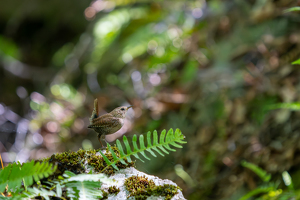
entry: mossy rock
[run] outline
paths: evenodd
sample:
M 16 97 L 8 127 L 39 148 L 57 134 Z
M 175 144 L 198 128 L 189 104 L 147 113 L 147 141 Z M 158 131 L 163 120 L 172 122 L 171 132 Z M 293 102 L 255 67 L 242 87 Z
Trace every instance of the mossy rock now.
M 69 151 L 61 153 L 54 154 L 50 157 L 42 160 L 43 161 L 49 162 L 57 165 L 57 170 L 54 175 L 56 177 L 63 174 L 67 170 L 72 172 L 76 174 L 87 173 L 104 173 L 108 175 L 114 174 L 116 170 L 111 166 L 105 169 L 107 165 L 103 158 L 99 152 L 102 149 L 94 150 L 83 150 L 81 149 L 76 152 Z M 134 166 L 134 162 L 129 162 L 125 159 L 124 159 L 127 164 L 126 166 L 120 162 L 115 163 L 119 169 L 123 169 L 129 167 Z M 109 160 L 113 162 L 113 158 L 110 152 L 107 149 L 102 151 Z M 117 156 L 120 156 L 119 151 L 115 146 L 111 146 L 113 150 Z
M 173 182 L 169 180 L 163 180 L 155 176 L 149 175 L 144 173 L 137 170 L 133 167 L 123 169 L 110 176 L 113 181 L 112 185 L 104 184 L 101 189 L 108 192 L 108 196 L 105 197 L 109 200 L 118 199 L 127 199 L 146 200 L 147 198 L 154 199 L 178 200 L 185 199 L 182 194 L 181 189 Z M 119 189 L 117 193 L 111 194 L 112 188 Z

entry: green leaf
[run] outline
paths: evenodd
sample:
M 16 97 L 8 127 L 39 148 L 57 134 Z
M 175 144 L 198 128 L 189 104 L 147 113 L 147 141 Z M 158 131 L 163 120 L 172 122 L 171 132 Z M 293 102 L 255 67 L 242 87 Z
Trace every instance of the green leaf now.
M 28 191 L 23 193 L 27 198 L 28 196 L 28 200 L 29 199 L 39 196 L 42 196 L 44 199 L 49 200 L 50 200 L 49 196 L 56 196 L 56 193 L 52 191 L 47 190 L 43 188 L 38 188 L 34 187 L 32 188 L 28 188 Z
M 35 160 L 32 160 L 32 161 L 28 163 L 24 163 L 23 165 L 15 163 L 9 165 L 2 170 L 0 172 L 0 192 L 3 192 L 6 186 L 8 185 L 8 189 L 13 192 L 16 188 L 20 188 L 22 181 L 23 181 L 25 187 L 27 187 L 33 184 L 33 178 L 36 182 L 45 177 L 47 177 L 52 174 L 56 171 L 56 166 L 53 167 L 53 165 L 45 162 L 41 164 L 42 163 L 38 162 L 34 164 Z
M 101 151 L 99 151 L 102 156 L 103 157 L 105 162 L 106 162 L 108 166 L 107 167 L 111 165 L 117 170 L 119 170 L 118 167 L 114 164 L 116 163 L 112 163 Z M 106 169 L 105 167 L 104 169 Z
M 103 194 L 101 190 L 97 188 L 100 188 L 100 182 L 84 181 L 81 182 L 70 182 L 66 183 L 67 191 L 67 196 L 71 198 L 72 199 L 84 199 L 95 200 L 103 197 Z
M 239 200 L 246 200 L 258 194 L 265 193 L 267 193 L 271 191 L 275 191 L 277 189 L 273 186 L 261 186 L 263 187 L 259 187 L 249 192 L 245 195 L 240 198 Z
M 78 174 L 80 175 L 73 176 L 61 182 L 67 187 L 67 196 L 72 199 L 98 199 L 103 197 L 102 191 L 99 188 L 101 187 L 101 183 L 105 183 L 110 184 L 112 183 L 112 180 L 107 177 L 106 175 L 102 174 Z
M 296 11 L 300 11 L 300 7 L 294 7 L 284 10 L 284 13 Z
M 173 151 L 177 151 L 174 149 L 170 148 L 170 144 L 176 147 L 182 148 L 182 146 L 176 143 L 186 143 L 186 141 L 183 141 L 185 138 L 179 129 L 176 129 L 175 133 L 174 135 L 173 129 L 170 129 L 166 136 L 166 130 L 163 130 L 160 137 L 159 142 L 158 141 L 157 131 L 153 131 L 153 145 L 151 142 L 151 132 L 147 132 L 147 147 L 145 147 L 144 140 L 144 136 L 140 134 L 139 140 L 140 148 L 138 147 L 137 142 L 137 137 L 135 134 L 132 139 L 133 147 L 133 151 L 132 151 L 127 139 L 126 136 L 123 136 L 123 141 L 125 146 L 127 150 L 127 154 L 124 153 L 123 148 L 120 141 L 118 139 L 116 142 L 118 148 L 120 152 L 120 157 L 117 157 L 113 151 L 108 143 L 109 150 L 112 154 L 114 160 L 113 162 L 108 160 L 104 154 L 100 151 L 100 152 L 104 159 L 107 164 L 107 166 L 101 171 L 103 171 L 107 168 L 112 165 L 114 168 L 118 170 L 114 165 L 119 161 L 123 159 L 127 158 L 128 162 L 130 160 L 130 156 L 135 156 L 136 158 L 141 160 L 141 159 L 138 155 L 138 153 L 142 154 L 146 159 L 150 160 L 150 159 L 145 153 L 145 151 L 149 151 L 148 152 L 155 157 L 156 157 L 155 153 L 152 150 L 156 151 L 163 156 L 165 155 L 158 149 L 158 148 L 162 150 L 166 154 L 170 153 L 166 150 Z
M 8 165 L 8 166 L 1 170 L 0 173 L 0 192 L 3 192 L 8 183 L 8 177 L 9 177 L 12 166 L 13 165 Z
M 295 111 L 300 110 L 300 102 L 294 102 L 290 103 L 283 103 L 273 104 L 265 107 L 265 109 L 270 110 L 280 109 L 284 109 L 295 110 Z
M 265 182 L 266 182 L 270 181 L 271 177 L 272 176 L 265 171 L 259 167 L 254 164 L 250 163 L 246 161 L 242 161 L 241 164 L 242 166 L 247 168 L 251 170 L 255 173 Z
M 300 66 L 300 57 L 299 59 L 291 63 L 294 64 L 292 65 L 299 64 Z M 300 8 L 300 7 L 299 6 L 299 8 Z

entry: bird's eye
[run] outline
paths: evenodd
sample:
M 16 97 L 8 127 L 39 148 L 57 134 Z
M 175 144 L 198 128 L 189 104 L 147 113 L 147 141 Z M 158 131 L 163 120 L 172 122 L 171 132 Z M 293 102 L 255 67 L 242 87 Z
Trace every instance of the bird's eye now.
M 123 111 L 126 109 L 122 108 L 120 109 Z

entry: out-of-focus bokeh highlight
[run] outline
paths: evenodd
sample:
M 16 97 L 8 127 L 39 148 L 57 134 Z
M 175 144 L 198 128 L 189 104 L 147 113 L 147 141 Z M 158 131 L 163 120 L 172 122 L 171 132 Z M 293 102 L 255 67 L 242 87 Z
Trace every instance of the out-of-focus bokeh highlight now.
M 268 106 L 278 103 L 296 102 L 300 100 L 300 80 L 299 65 L 290 65 L 300 57 L 300 12 L 284 13 L 285 9 L 300 5 L 299 1 L 285 0 L 254 0 L 246 1 L 214 0 L 160 1 L 123 0 L 69 1 L 0 1 L 0 151 L 5 165 L 17 161 L 24 162 L 31 159 L 40 159 L 56 153 L 71 150 L 101 148 L 95 132 L 87 128 L 92 111 L 94 98 L 98 98 L 100 114 L 104 114 L 121 105 L 134 105 L 128 112 L 124 127 L 115 134 L 105 137 L 110 143 L 125 135 L 130 138 L 134 134 L 143 134 L 149 131 L 180 127 L 188 142 L 183 149 L 164 157 L 154 158 L 144 164 L 137 161 L 137 168 L 142 171 L 173 180 L 181 187 L 186 198 L 191 199 L 236 199 L 257 186 L 259 179 L 239 164 L 244 159 L 258 165 L 273 175 L 287 171 L 297 174 L 297 167 L 300 163 L 300 113 L 289 109 L 267 110 Z

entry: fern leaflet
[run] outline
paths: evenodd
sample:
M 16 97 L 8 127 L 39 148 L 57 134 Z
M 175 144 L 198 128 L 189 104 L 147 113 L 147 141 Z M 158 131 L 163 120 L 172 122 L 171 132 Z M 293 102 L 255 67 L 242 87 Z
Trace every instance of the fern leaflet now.
M 20 188 L 22 181 L 23 181 L 25 187 L 29 186 L 33 184 L 33 178 L 36 182 L 45 177 L 47 177 L 56 171 L 56 166 L 53 167 L 53 165 L 45 162 L 41 163 L 37 162 L 35 165 L 33 159 L 32 161 L 28 163 L 24 163 L 23 165 L 15 163 L 9 165 L 2 170 L 0 172 L 0 192 L 4 191 L 7 185 L 8 185 L 8 189 L 11 191 L 15 190 L 15 188 Z
M 47 200 L 50 200 L 49 196 L 56 196 L 56 193 L 52 191 L 49 191 L 43 188 L 38 188 L 34 187 L 32 188 L 28 188 L 28 191 L 27 191 L 23 193 L 26 197 L 31 199 L 32 198 L 36 198 L 34 197 L 40 196 Z
M 241 164 L 242 166 L 247 168 L 251 170 L 259 176 L 264 182 L 268 182 L 271 178 L 271 174 L 268 174 L 267 172 L 256 165 L 248 162 L 246 161 L 242 161 Z
M 71 172 L 67 171 L 66 171 L 64 175 L 67 179 L 61 181 L 59 185 L 61 184 L 67 187 L 67 196 L 71 199 L 97 199 L 102 198 L 103 195 L 101 190 L 100 189 L 96 189 L 94 188 L 99 188 L 101 187 L 101 183 L 109 183 L 112 181 L 103 174 L 82 174 L 76 175 Z
M 178 128 L 174 133 L 172 128 L 166 134 L 166 130 L 162 130 L 159 140 L 158 139 L 157 131 L 153 131 L 153 145 L 151 139 L 151 134 L 150 130 L 147 134 L 147 147 L 145 147 L 144 140 L 144 136 L 140 134 L 139 140 L 139 144 L 140 148 L 138 148 L 137 141 L 137 137 L 138 136 L 134 135 L 132 140 L 133 146 L 133 152 L 130 146 L 126 136 L 123 136 L 123 141 L 125 145 L 127 154 L 125 154 L 122 146 L 119 140 L 115 141 L 120 152 L 120 156 L 118 158 L 108 143 L 108 148 L 112 155 L 114 161 L 110 161 L 100 150 L 99 152 L 103 157 L 107 165 L 102 171 L 106 170 L 110 166 L 117 170 L 119 170 L 116 164 L 119 160 L 123 164 L 127 165 L 128 164 L 124 161 L 125 157 L 130 163 L 131 161 L 130 156 L 133 156 L 143 162 L 143 160 L 139 157 L 138 152 L 145 158 L 149 160 L 151 159 L 145 154 L 145 151 L 148 151 L 152 156 L 156 157 L 156 155 L 153 150 L 154 150 L 161 155 L 164 156 L 164 154 L 170 154 L 167 150 L 172 151 L 177 151 L 169 146 L 171 145 L 178 148 L 182 148 L 182 146 L 176 143 L 181 143 L 183 144 L 187 142 L 184 141 L 185 137 Z
M 263 193 L 267 193 L 271 191 L 276 191 L 276 187 L 274 185 L 270 184 L 271 185 L 263 186 L 259 187 L 249 192 L 240 198 L 239 200 L 246 200 L 256 195 Z

